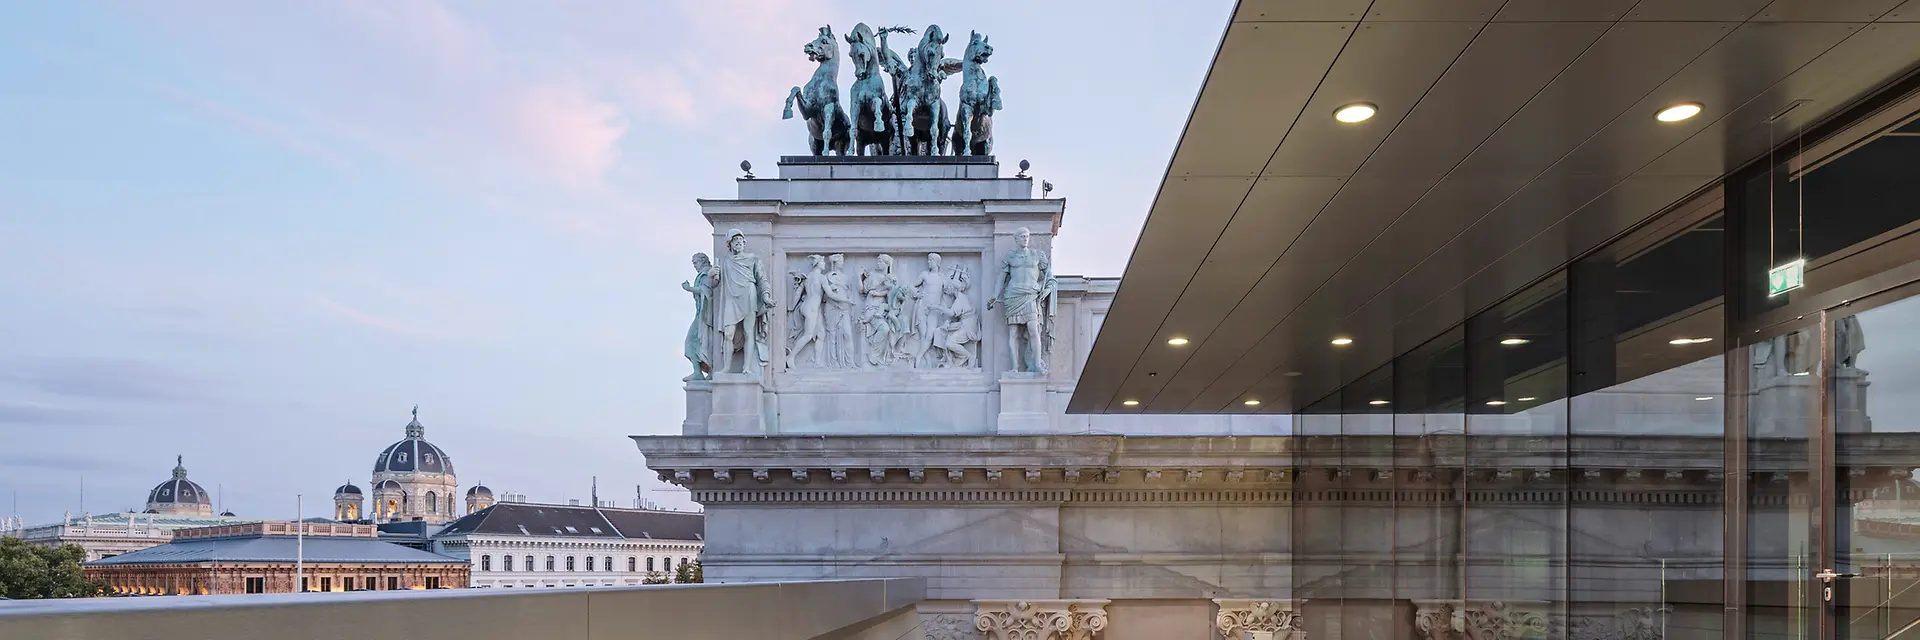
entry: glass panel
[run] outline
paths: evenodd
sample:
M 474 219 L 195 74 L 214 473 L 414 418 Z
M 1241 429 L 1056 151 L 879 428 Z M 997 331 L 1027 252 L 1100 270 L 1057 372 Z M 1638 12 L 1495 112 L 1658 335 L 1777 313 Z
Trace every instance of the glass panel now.
M 1547 623 L 1565 620 L 1567 505 L 1567 452 L 1568 298 L 1563 274 L 1533 287 L 1470 319 L 1466 325 L 1468 390 L 1465 532 L 1466 554 L 1466 608 L 1470 619 L 1478 615 L 1505 619 L 1511 635 L 1532 638 L 1565 637 L 1566 627 Z
M 1571 270 L 1574 347 L 1569 449 L 1569 623 L 1574 637 L 1718 637 L 1722 632 L 1724 575 L 1724 407 L 1723 226 L 1718 215 L 1676 233 L 1662 227 L 1649 239 L 1630 236 L 1575 264 Z
M 1415 625 L 1451 625 L 1451 608 L 1463 595 L 1461 531 L 1466 392 L 1464 330 L 1457 327 L 1398 358 L 1394 366 L 1393 424 L 1397 459 L 1404 463 L 1396 472 L 1396 485 L 1402 495 L 1395 508 L 1395 597 L 1415 611 Z
M 1395 464 L 1393 455 L 1392 370 L 1389 364 L 1348 385 L 1341 393 L 1342 463 L 1338 483 L 1342 496 L 1343 616 L 1342 625 L 1343 637 L 1368 638 L 1392 638 L 1396 629 L 1394 575 Z
M 1294 420 L 1298 435 L 1295 474 L 1295 501 L 1291 522 L 1294 563 L 1292 567 L 1293 598 L 1305 598 L 1302 620 L 1310 637 L 1341 638 L 1343 589 L 1340 555 L 1344 533 L 1343 506 L 1340 495 L 1343 484 L 1333 475 L 1342 466 L 1340 394 L 1336 393 L 1308 406 Z
M 1830 321 L 1833 361 L 1829 383 L 1834 431 L 1836 493 L 1834 543 L 1835 571 L 1860 577 L 1835 581 L 1834 618 L 1841 638 L 1884 638 L 1905 630 L 1904 637 L 1920 637 L 1920 610 L 1920 487 L 1913 482 L 1912 470 L 1920 464 L 1920 408 L 1920 298 L 1908 298 Z
M 1811 483 L 1815 480 L 1807 473 L 1813 453 L 1810 436 L 1817 427 L 1818 393 L 1810 373 L 1818 360 L 1818 328 L 1812 327 L 1774 337 L 1746 347 L 1748 456 L 1750 473 L 1747 522 L 1747 610 L 1749 635 L 1759 638 L 1807 638 L 1814 632 L 1809 585 L 1813 561 Z

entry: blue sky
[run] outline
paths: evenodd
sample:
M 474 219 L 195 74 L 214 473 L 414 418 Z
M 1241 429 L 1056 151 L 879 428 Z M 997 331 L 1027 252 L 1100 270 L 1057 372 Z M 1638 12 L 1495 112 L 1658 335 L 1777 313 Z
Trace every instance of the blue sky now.
M 1119 276 L 1231 9 L 1232 2 L 878 2 L 710 0 L 546 3 L 340 0 L 303 2 L 6 3 L 0 10 L 0 491 L 33 524 L 73 511 L 136 507 L 183 453 L 192 476 L 244 516 L 291 517 L 297 492 L 319 506 L 342 480 L 365 485 L 375 453 L 398 438 L 416 402 L 429 437 L 452 455 L 461 480 L 551 501 L 585 497 L 590 475 L 624 505 L 638 482 L 662 490 L 626 436 L 678 432 L 687 255 L 710 244 L 694 198 L 729 198 L 741 158 L 770 170 L 778 155 L 804 152 L 804 125 L 778 117 L 785 92 L 813 71 L 800 49 L 826 23 L 842 35 L 856 23 L 946 27 L 956 57 L 970 29 L 991 35 L 1007 109 L 996 120 L 996 150 L 1007 167 L 1024 157 L 1071 202 L 1055 257 L 1063 272 Z M 664 505 L 690 507 L 683 493 L 653 492 Z

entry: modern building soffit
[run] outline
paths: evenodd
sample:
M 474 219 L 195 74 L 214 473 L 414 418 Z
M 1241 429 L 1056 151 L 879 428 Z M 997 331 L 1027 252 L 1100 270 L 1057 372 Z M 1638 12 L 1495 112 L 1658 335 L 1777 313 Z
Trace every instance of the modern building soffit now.
M 1296 411 L 1661 211 L 1714 186 L 1726 173 L 1913 69 L 1920 56 L 1920 0 L 1319 0 L 1242 0 L 1229 23 L 1068 409 L 1075 413 L 1268 413 Z

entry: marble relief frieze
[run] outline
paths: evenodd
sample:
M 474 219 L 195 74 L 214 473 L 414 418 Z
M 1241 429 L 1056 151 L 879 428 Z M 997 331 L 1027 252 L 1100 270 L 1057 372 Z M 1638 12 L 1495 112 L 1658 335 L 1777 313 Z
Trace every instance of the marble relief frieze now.
M 786 368 L 790 370 L 979 370 L 982 294 L 978 289 L 979 254 L 807 254 L 788 254 Z

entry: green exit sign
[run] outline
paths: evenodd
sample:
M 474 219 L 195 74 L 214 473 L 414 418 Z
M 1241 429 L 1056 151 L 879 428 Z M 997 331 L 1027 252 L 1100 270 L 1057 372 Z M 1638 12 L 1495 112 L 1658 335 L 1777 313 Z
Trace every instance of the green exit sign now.
M 1768 292 L 1769 298 L 1804 286 L 1804 277 L 1805 259 L 1798 259 L 1791 262 L 1770 269 L 1768 273 Z

